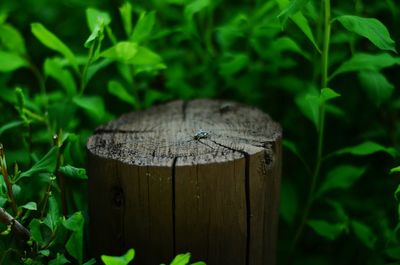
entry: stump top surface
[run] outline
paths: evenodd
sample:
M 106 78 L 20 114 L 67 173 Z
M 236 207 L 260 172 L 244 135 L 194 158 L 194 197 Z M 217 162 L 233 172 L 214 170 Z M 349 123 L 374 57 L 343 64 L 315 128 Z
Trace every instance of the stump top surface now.
M 209 163 L 230 161 L 263 151 L 273 152 L 271 148 L 271 143 L 276 141 L 282 137 L 281 127 L 266 114 L 255 108 L 233 102 L 214 100 L 195 100 L 193 101 L 175 101 L 148 109 L 127 114 L 96 129 L 94 135 L 90 137 L 87 146 L 88 151 L 94 155 L 109 159 L 117 160 L 127 164 L 149 166 L 160 166 L 205 164 Z

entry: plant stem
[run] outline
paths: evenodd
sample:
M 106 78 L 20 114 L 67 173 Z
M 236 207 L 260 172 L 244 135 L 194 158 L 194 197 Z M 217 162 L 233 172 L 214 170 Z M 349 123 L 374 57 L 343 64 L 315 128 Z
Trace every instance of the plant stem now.
M 312 177 L 310 188 L 300 224 L 293 240 L 292 245 L 289 256 L 292 256 L 294 249 L 295 249 L 302 234 L 310 212 L 310 210 L 314 201 L 317 183 L 320 173 L 322 158 L 324 137 L 325 117 L 325 104 L 323 100 L 320 105 L 319 115 L 317 153 L 316 162 Z M 325 89 L 328 85 L 329 59 L 329 49 L 331 29 L 331 25 L 330 12 L 331 14 L 330 0 L 321 0 L 324 7 L 324 31 L 323 46 L 321 62 L 321 87 Z
M 11 204 L 14 214 L 17 215 L 18 213 L 16 202 L 13 193 L 12 188 L 12 184 L 9 177 L 6 163 L 4 150 L 2 144 L 0 144 L 0 162 L 1 172 L 3 176 L 4 180 L 5 184 L 6 182 L 7 192 L 8 198 Z
M 109 26 L 106 26 L 105 28 L 109 38 L 113 45 L 117 44 L 118 42 L 111 29 Z
M 29 63 L 29 67 L 32 72 L 36 78 L 38 82 L 40 89 L 44 99 L 44 103 L 45 111 L 47 111 L 48 105 L 48 101 L 46 89 L 45 83 L 45 79 L 44 78 L 38 69 L 35 65 L 35 64 L 30 61 Z
M 52 176 L 49 183 L 44 197 L 40 204 L 41 211 L 40 212 L 40 218 L 41 220 L 44 216 L 46 209 L 48 200 L 50 196 L 51 192 L 51 188 L 53 183 L 53 179 L 54 177 Z
M 63 174 L 59 172 L 57 172 L 56 175 L 59 180 L 60 189 L 61 193 L 62 211 L 64 216 L 67 216 L 67 208 L 66 191 L 65 178 Z
M 56 133 L 53 138 L 55 145 L 59 147 L 56 164 L 55 174 L 59 182 L 60 187 L 61 197 L 62 211 L 64 216 L 68 215 L 67 214 L 67 208 L 66 193 L 65 180 L 64 175 L 59 172 L 59 170 L 63 163 L 64 158 L 63 155 L 63 148 L 61 140 L 62 138 L 62 131 L 60 131 L 58 135 Z
M 88 68 L 92 62 L 94 49 L 95 43 L 93 43 L 90 47 L 89 49 L 88 60 L 84 67 L 83 71 L 81 75 L 80 93 L 82 95 L 84 92 L 86 85 L 86 79 Z
M 33 164 L 32 158 L 32 154 L 33 150 L 32 145 L 33 147 L 32 140 L 32 127 L 31 123 L 28 123 L 28 144 L 29 160 L 29 167 L 32 167 L 32 162 Z
M 330 0 L 323 0 L 324 2 L 324 7 L 325 11 L 324 18 L 325 16 L 324 23 L 325 27 L 324 34 L 323 46 L 322 61 L 322 78 L 321 82 L 322 88 L 324 88 L 328 86 L 328 82 L 329 62 L 329 47 L 330 43 L 331 27 L 331 21 L 330 12 L 331 14 Z

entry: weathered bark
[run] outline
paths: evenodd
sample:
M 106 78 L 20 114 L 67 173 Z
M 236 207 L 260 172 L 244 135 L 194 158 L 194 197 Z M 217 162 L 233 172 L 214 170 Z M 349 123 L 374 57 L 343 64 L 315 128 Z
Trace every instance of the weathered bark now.
M 2 208 L 0 206 L 0 223 L 11 226 L 11 228 L 14 233 L 20 240 L 25 241 L 29 240 L 30 236 L 30 232 L 20 223 L 12 216 L 8 213 Z
M 89 204 L 92 254 L 120 254 L 130 247 L 136 248 L 135 263 L 146 265 L 170 261 L 175 254 L 190 251 L 194 260 L 203 260 L 209 265 L 231 264 L 238 265 L 275 264 L 275 257 L 281 160 L 281 127 L 259 110 L 232 102 L 205 100 L 196 100 L 188 102 L 177 101 L 126 115 L 97 129 L 88 142 Z

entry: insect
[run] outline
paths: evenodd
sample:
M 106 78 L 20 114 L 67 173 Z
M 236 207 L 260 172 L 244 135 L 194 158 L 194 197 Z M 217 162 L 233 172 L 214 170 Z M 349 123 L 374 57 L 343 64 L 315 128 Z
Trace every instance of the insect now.
M 232 110 L 233 106 L 233 105 L 229 103 L 226 103 L 222 104 L 219 108 L 220 115 L 221 114 L 223 114 L 228 112 Z
M 193 140 L 196 140 L 205 139 L 209 137 L 209 133 L 201 129 L 200 130 L 199 129 L 193 137 Z
M 195 134 L 188 139 L 184 140 L 181 140 L 171 144 L 164 146 L 165 147 L 169 147 L 175 145 L 184 145 L 185 142 L 190 142 L 195 141 L 199 143 L 209 147 L 212 149 L 214 149 L 213 147 L 206 143 L 201 140 L 206 139 L 210 137 L 210 133 L 202 129 L 199 129 Z

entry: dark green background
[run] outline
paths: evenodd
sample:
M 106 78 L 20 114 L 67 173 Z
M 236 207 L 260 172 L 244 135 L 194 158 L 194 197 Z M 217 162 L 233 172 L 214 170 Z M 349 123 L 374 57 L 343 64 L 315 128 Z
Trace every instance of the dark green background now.
M 312 170 L 316 163 L 318 135 L 315 127 L 296 102 L 306 94 L 318 94 L 321 87 L 321 55 L 291 19 L 284 23 L 277 17 L 282 11 L 275 0 L 214 1 L 188 19 L 184 16 L 185 10 L 192 1 L 150 0 L 132 2 L 132 20 L 134 26 L 141 11 L 155 11 L 156 20 L 151 34 L 142 44 L 161 56 L 167 68 L 162 70 L 151 70 L 136 75 L 132 87 L 123 77 L 115 62 L 100 70 L 87 85 L 84 95 L 101 97 L 106 111 L 102 117 L 95 117 L 72 103 L 71 98 L 57 95 L 62 90 L 57 82 L 49 77 L 46 81 L 46 88 L 50 96 L 48 111 L 54 133 L 60 129 L 77 134 L 79 139 L 69 148 L 65 163 L 84 168 L 84 143 L 95 127 L 121 114 L 138 109 L 107 92 L 109 80 L 116 80 L 133 91 L 141 109 L 172 99 L 215 98 L 231 99 L 261 108 L 282 125 L 285 139 L 283 162 L 281 213 L 278 243 L 280 264 L 290 263 L 295 264 L 400 264 L 400 249 L 395 228 L 398 224 L 397 203 L 393 195 L 398 184 L 398 173 L 388 174 L 391 168 L 398 166 L 398 155 L 391 156 L 385 151 L 362 155 L 343 154 L 330 156 L 323 161 L 317 183 L 319 188 L 330 172 L 343 173 L 333 169 L 339 166 L 365 167 L 365 171 L 345 188 L 336 187 L 314 200 L 307 220 L 322 220 L 327 225 L 317 228 L 306 224 L 296 248 L 290 249 L 304 213 L 304 207 L 310 188 L 311 178 L 303 164 L 293 150 L 292 142 L 304 160 Z M 377 98 L 365 86 L 356 71 L 336 76 L 328 86 L 341 95 L 330 103 L 332 107 L 327 109 L 323 151 L 324 156 L 340 149 L 371 141 L 383 146 L 399 149 L 399 65 L 394 66 L 380 70 L 387 80 L 394 85 L 393 93 L 377 104 Z M 42 72 L 44 59 L 58 54 L 42 45 L 31 32 L 31 23 L 39 22 L 61 39 L 76 55 L 86 58 L 88 51 L 84 44 L 90 33 L 86 20 L 85 9 L 91 7 L 107 12 L 112 16 L 111 29 L 119 42 L 126 39 L 118 8 L 123 1 L 50 1 L 46 0 L 26 1 L 2 0 L 0 4 L 0 12 L 8 14 L 7 22 L 20 31 L 24 38 L 31 61 Z M 342 15 L 354 15 L 378 19 L 387 27 L 397 47 L 400 34 L 400 6 L 393 1 L 338 1 L 332 1 L 332 18 Z M 29 69 L 24 68 L 11 72 L 0 73 L 0 126 L 18 118 L 18 113 L 8 97 L 17 86 L 22 88 L 28 101 L 42 111 L 38 81 Z M 332 33 L 329 60 L 329 73 L 358 53 L 379 54 L 385 52 L 396 58 L 396 52 L 381 51 L 366 39 L 349 32 L 337 21 L 332 24 Z M 9 164 L 17 160 L 22 170 L 29 169 L 29 154 L 24 130 L 12 129 L 0 134 L 0 140 L 7 150 Z M 321 47 L 323 26 L 321 18 L 322 10 L 320 1 L 310 0 L 301 10 L 308 21 L 319 47 Z M 49 132 L 40 124 L 33 123 L 33 162 L 42 156 L 50 149 Z M 86 202 L 84 184 L 68 181 L 71 190 L 69 212 L 86 209 Z M 102 45 L 102 51 L 113 45 L 106 35 Z M 32 192 L 32 199 L 43 195 Z M 56 251 L 64 252 L 61 247 Z

